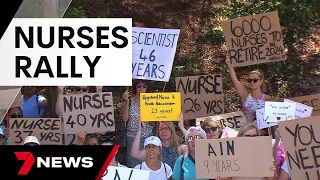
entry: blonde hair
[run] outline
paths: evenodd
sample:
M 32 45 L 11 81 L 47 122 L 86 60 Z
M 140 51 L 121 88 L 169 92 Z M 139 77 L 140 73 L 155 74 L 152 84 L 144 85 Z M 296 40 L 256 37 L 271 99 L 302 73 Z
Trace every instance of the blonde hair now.
M 240 127 L 240 128 L 238 132 L 238 133 L 237 137 L 241 137 L 248 131 L 252 129 L 255 129 L 257 133 L 258 136 L 259 134 L 259 133 L 258 129 L 256 125 L 256 122 L 248 122 L 244 124 Z
M 160 123 L 164 123 L 170 128 L 171 132 L 171 145 L 173 149 L 174 152 L 178 152 L 178 143 L 177 136 L 174 124 L 172 122 L 162 121 L 160 122 L 158 122 L 156 126 L 156 137 L 157 135 L 160 139 L 159 129 L 160 125 Z
M 206 118 L 204 122 L 201 124 L 201 128 L 204 129 L 205 129 L 206 126 L 215 127 L 217 127 L 220 134 L 220 136 L 221 136 L 223 132 L 222 128 L 220 124 L 217 120 L 214 120 L 210 118 Z
M 255 70 L 250 72 L 249 75 L 252 74 L 257 74 L 262 82 L 260 89 L 263 94 L 265 92 L 265 88 L 266 88 L 264 75 L 262 71 L 258 69 Z

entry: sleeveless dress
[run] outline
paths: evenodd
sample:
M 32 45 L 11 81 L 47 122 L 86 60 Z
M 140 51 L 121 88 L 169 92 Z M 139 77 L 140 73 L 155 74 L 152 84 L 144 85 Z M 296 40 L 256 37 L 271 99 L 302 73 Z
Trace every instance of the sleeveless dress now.
M 254 99 L 251 94 L 250 92 L 246 100 L 246 101 L 243 105 L 242 110 L 247 120 L 248 121 L 252 121 L 256 120 L 256 110 L 259 109 L 264 108 L 265 106 L 265 94 L 262 94 L 258 99 Z

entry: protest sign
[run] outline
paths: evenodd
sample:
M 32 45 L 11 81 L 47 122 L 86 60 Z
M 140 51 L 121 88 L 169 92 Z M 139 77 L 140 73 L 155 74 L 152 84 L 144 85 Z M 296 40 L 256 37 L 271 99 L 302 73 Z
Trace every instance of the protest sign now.
M 296 103 L 296 109 L 295 118 L 303 118 L 310 117 L 312 113 L 313 109 L 314 108 L 301 103 L 298 103 L 294 101 L 288 99 L 284 99 L 284 102 Z
M 181 101 L 180 92 L 167 92 L 165 93 L 140 93 L 140 107 L 141 111 L 140 115 L 141 117 L 141 121 L 179 121 L 181 112 Z
M 283 144 L 286 151 L 286 159 L 289 171 L 290 176 L 292 180 L 309 180 L 320 179 L 320 121 L 320 116 L 312 116 L 307 118 L 302 118 L 289 121 L 279 122 L 279 128 Z
M 288 98 L 293 101 L 307 105 L 311 107 L 313 107 L 313 111 L 312 116 L 320 115 L 320 94 L 312 94 L 314 95 L 303 96 L 291 98 Z
M 238 133 L 239 132 L 235 130 L 228 127 L 225 127 L 223 130 L 223 132 L 220 138 L 228 138 L 237 137 Z
M 263 137 L 244 137 L 216 139 L 200 139 L 195 141 L 195 153 L 196 177 L 198 178 L 213 179 L 219 176 L 222 177 L 273 177 L 273 172 L 269 169 L 273 166 L 272 149 L 270 146 L 272 143 L 272 139 L 268 135 Z
M 295 103 L 281 102 L 276 102 L 266 101 L 265 103 L 265 107 L 264 120 L 267 122 L 275 123 L 276 122 L 290 120 L 295 119 L 296 104 Z
M 214 116 L 210 116 L 201 118 L 196 118 L 196 124 L 197 126 L 201 126 L 202 122 L 203 122 L 208 119 L 213 120 L 219 123 L 222 128 L 228 127 L 234 129 L 239 129 L 243 123 L 244 124 L 247 121 L 245 116 L 242 111 L 236 111 L 238 112 L 234 112 L 218 115 Z
M 9 119 L 10 139 L 10 143 L 13 145 L 22 145 L 26 136 L 33 136 L 37 137 L 41 145 L 62 145 L 62 136 L 61 119 L 59 118 L 11 118 Z
M 108 166 L 108 167 L 104 174 L 102 178 L 102 180 L 149 180 L 149 176 L 150 172 L 145 170 L 135 169 L 134 169 L 123 167 Z
M 271 12 L 242 17 L 225 21 L 221 24 L 223 29 L 230 58 L 231 63 L 233 67 L 249 66 L 249 65 L 281 61 L 286 60 L 285 49 L 283 43 L 283 36 L 281 32 L 281 28 L 279 20 L 278 11 L 273 11 L 275 12 Z
M 215 115 L 224 113 L 224 102 L 222 82 L 222 78 L 220 74 L 214 75 L 204 75 L 196 76 L 178 77 L 175 79 L 176 83 L 176 91 L 181 93 L 181 98 L 182 108 L 184 119 L 194 119 L 200 117 Z
M 259 129 L 262 129 L 270 127 L 277 125 L 277 122 L 268 122 L 264 120 L 264 117 L 265 109 L 263 108 L 259 109 L 257 109 L 256 112 L 257 125 Z
M 63 116 L 64 134 L 76 134 L 81 131 L 85 131 L 88 133 L 92 133 L 104 131 L 104 132 L 109 131 L 115 131 L 115 127 L 114 114 L 112 94 L 111 92 L 105 92 L 101 93 L 80 94 L 66 95 L 63 96 Z
M 17 95 L 11 105 L 11 107 L 21 107 L 22 105 L 22 98 L 21 91 L 19 90 Z
M 177 43 L 180 31 L 179 29 L 167 29 L 149 28 L 145 28 L 133 27 L 132 30 L 133 55 L 132 58 L 132 79 L 142 79 L 158 81 L 163 81 L 168 82 L 170 77 L 173 63 L 175 55 Z

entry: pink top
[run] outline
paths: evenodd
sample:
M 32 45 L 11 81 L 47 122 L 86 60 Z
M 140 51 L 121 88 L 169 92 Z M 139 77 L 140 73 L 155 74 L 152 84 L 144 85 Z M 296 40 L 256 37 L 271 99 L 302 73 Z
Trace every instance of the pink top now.
M 250 92 L 246 100 L 246 101 L 243 105 L 242 110 L 248 121 L 252 121 L 256 120 L 256 110 L 259 109 L 266 107 L 265 106 L 265 94 L 262 94 L 258 99 L 254 99 L 251 95 L 251 93 Z
M 284 163 L 285 159 L 285 152 L 284 147 L 282 141 L 280 141 L 279 144 L 277 151 L 277 155 L 276 160 L 277 165 L 281 165 L 280 166 Z

